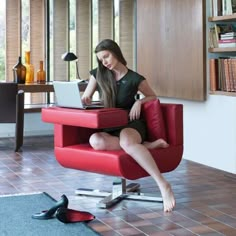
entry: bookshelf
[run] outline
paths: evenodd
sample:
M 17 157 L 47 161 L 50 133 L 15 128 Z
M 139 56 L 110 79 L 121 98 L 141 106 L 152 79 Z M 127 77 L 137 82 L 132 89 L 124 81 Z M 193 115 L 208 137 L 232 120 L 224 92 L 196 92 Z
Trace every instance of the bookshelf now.
M 210 91 L 209 94 L 214 95 L 220 95 L 229 96 L 236 97 L 236 92 L 232 92 L 218 91 Z
M 214 58 L 218 58 L 222 56 L 221 55 L 225 57 L 225 56 L 227 57 L 229 53 L 230 55 L 231 56 L 236 57 L 236 47 L 227 47 L 223 48 L 208 48 L 208 52 L 211 53 L 216 53 L 216 57 Z M 236 23 L 236 14 L 233 14 L 231 15 L 220 16 L 208 17 L 208 22 L 213 23 Z M 219 90 L 213 91 L 211 91 L 210 89 L 209 94 L 215 95 L 234 96 L 236 97 L 236 92 Z
M 236 14 L 232 14 L 234 15 L 220 16 L 209 17 L 208 20 L 210 22 L 225 21 L 228 22 L 226 21 L 232 22 L 230 21 L 236 20 Z
M 209 47 L 208 52 L 213 53 L 229 52 L 236 52 L 236 47 L 231 48 L 231 47 L 227 48 L 210 48 Z

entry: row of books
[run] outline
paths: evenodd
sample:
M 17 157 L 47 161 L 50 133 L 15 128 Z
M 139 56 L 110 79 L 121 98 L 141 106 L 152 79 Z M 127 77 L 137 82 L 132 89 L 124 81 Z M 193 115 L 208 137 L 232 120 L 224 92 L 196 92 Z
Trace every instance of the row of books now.
M 231 15 L 235 13 L 236 13 L 236 0 L 211 0 L 212 16 L 220 16 Z
M 210 83 L 210 89 L 211 91 L 215 91 L 219 90 L 220 91 L 235 92 L 236 90 L 236 58 L 230 57 L 228 58 L 213 58 L 209 59 L 209 63 Z
M 232 47 L 236 47 L 236 26 L 232 24 L 214 24 L 213 26 L 209 28 L 209 47 L 212 48 L 217 48 Z

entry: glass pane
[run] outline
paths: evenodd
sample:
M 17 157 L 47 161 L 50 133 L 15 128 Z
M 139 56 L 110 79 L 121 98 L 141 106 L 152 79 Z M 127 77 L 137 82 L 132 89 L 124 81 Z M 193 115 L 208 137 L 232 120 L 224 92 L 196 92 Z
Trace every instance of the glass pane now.
M 2 0 L 0 6 L 0 81 L 6 80 L 5 79 L 5 56 L 6 48 L 5 41 L 6 23 L 5 18 L 6 20 L 6 14 L 5 16 L 6 10 L 6 0 Z
M 114 0 L 114 15 L 115 13 L 114 18 L 114 34 L 115 40 L 119 45 L 119 6 L 120 0 Z
M 95 48 L 98 43 L 98 13 L 99 15 L 98 10 L 98 0 L 93 0 L 92 5 L 92 68 L 93 68 L 97 67 L 97 63 L 96 56 L 94 53 Z
M 25 51 L 30 51 L 30 19 L 29 4 L 29 0 L 21 0 L 21 35 L 22 45 L 21 43 L 22 51 L 22 61 L 25 65 Z M 25 93 L 25 104 L 31 104 L 31 94 L 29 93 Z
M 49 72 L 48 70 L 50 81 L 54 80 L 53 79 L 53 64 L 54 66 L 53 59 L 53 0 L 49 0 L 49 12 L 48 10 L 49 14 L 49 44 L 48 46 L 49 50 L 49 59 L 50 63 L 49 68 Z
M 30 49 L 30 19 L 29 4 L 29 0 L 21 0 L 22 14 L 22 20 L 21 24 L 22 24 L 22 57 L 24 63 L 25 61 L 25 51 L 29 51 Z
M 49 30 L 49 43 L 48 48 L 49 46 L 49 62 L 50 60 L 49 70 L 48 72 L 50 76 L 50 81 L 53 81 L 54 75 L 53 71 L 54 66 L 53 55 L 53 46 L 54 48 L 53 41 L 53 9 L 54 9 L 53 4 L 54 1 L 53 0 L 49 0 L 49 23 L 50 21 Z M 55 101 L 55 97 L 54 93 L 50 93 L 50 99 L 49 97 L 50 102 L 54 103 Z
M 70 41 L 69 43 L 70 47 L 69 51 L 75 53 L 76 51 L 76 17 L 76 0 L 70 0 L 70 10 L 69 29 L 69 35 Z M 75 61 L 72 61 L 70 64 L 70 81 L 76 80 L 76 65 Z

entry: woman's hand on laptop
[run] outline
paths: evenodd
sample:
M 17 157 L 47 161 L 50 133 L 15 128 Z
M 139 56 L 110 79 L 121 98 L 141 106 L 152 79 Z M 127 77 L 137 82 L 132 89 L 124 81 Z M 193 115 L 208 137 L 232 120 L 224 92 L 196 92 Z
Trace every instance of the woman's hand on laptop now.
M 91 98 L 86 96 L 83 96 L 82 99 L 83 104 L 88 105 L 92 104 L 91 103 Z

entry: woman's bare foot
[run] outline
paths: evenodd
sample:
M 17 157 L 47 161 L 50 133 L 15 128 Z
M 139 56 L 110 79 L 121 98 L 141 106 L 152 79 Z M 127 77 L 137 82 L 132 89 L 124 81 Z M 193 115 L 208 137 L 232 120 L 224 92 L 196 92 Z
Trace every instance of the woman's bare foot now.
M 145 142 L 143 143 L 145 147 L 149 149 L 160 148 L 166 148 L 170 145 L 163 139 L 158 139 L 152 142 Z
M 171 212 L 175 206 L 175 200 L 173 192 L 169 183 L 167 182 L 162 186 L 160 186 L 160 190 L 162 195 L 163 201 L 164 212 Z

